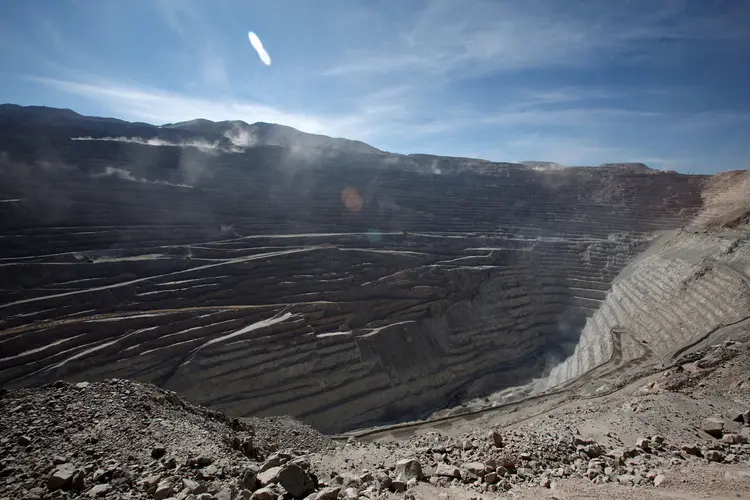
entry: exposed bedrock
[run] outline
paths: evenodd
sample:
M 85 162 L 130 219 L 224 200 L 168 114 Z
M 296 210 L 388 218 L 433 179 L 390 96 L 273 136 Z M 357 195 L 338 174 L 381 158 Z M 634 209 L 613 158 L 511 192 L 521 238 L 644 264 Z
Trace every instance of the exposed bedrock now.
M 607 353 L 605 329 L 621 324 L 626 311 L 643 329 L 678 331 L 652 309 L 640 314 L 642 293 L 670 301 L 672 268 L 688 276 L 694 267 L 658 256 L 650 266 L 613 280 L 661 232 L 689 224 L 701 209 L 704 178 L 625 167 L 536 170 L 526 166 L 434 157 L 332 152 L 304 159 L 280 147 L 258 147 L 238 154 L 104 141 L 72 141 L 59 131 L 46 137 L 42 126 L 29 144 L 18 134 L 0 140 L 0 295 L 0 385 L 17 386 L 66 379 L 121 377 L 150 381 L 235 415 L 292 414 L 329 433 L 412 418 L 542 376 L 571 355 L 570 360 L 553 371 L 554 384 L 576 376 Z M 729 278 L 731 272 L 719 266 L 701 278 L 691 310 L 668 313 L 686 318 L 702 310 L 700 298 Z M 705 310 L 714 322 L 737 316 L 744 303 L 731 299 L 720 309 Z
M 748 230 L 711 233 L 687 231 L 664 234 L 620 273 L 601 305 L 585 324 L 579 342 L 572 355 L 551 371 L 545 387 L 552 387 L 576 378 L 611 359 L 614 351 L 612 331 L 627 336 L 618 353 L 621 365 L 647 357 L 646 361 L 657 365 L 670 362 L 691 346 L 736 325 L 750 321 L 750 239 Z

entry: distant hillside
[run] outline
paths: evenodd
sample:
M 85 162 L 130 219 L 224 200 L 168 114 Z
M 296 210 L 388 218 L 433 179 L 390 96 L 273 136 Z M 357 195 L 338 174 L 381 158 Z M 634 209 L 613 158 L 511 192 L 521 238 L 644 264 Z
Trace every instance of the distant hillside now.
M 632 163 L 624 162 L 622 163 L 609 163 L 601 164 L 600 167 L 605 168 L 614 168 L 631 170 L 646 171 L 657 171 L 652 169 L 643 163 L 638 163 L 634 162 Z
M 536 161 L 527 160 L 520 162 L 520 163 L 528 167 L 538 169 L 552 169 L 554 170 L 566 168 L 564 165 L 555 162 L 545 161 Z
M 3 103 L 0 107 L 0 127 L 25 135 L 36 135 L 42 128 L 47 136 L 54 133 L 54 128 L 67 139 L 81 137 L 98 139 L 107 138 L 140 138 L 146 140 L 158 140 L 167 143 L 201 142 L 226 147 L 278 146 L 292 148 L 323 150 L 334 150 L 346 153 L 383 154 L 380 150 L 360 141 L 351 140 L 306 133 L 287 126 L 260 122 L 251 124 L 236 120 L 216 122 L 204 118 L 160 126 L 111 118 L 85 116 L 68 109 L 62 109 L 39 106 L 22 106 Z
M 236 146 L 243 147 L 262 146 L 273 146 L 321 149 L 334 149 L 349 152 L 379 154 L 384 152 L 361 141 L 330 137 L 324 135 L 305 133 L 289 126 L 260 122 L 251 124 L 237 120 L 216 122 L 204 119 L 197 119 L 189 121 L 163 125 L 162 129 L 189 131 L 204 137 L 226 137 Z

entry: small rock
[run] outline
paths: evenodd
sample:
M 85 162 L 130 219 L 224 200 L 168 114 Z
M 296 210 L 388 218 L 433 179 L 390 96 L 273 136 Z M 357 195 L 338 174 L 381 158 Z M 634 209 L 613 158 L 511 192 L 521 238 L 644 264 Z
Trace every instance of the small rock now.
M 631 485 L 635 484 L 635 476 L 630 474 L 623 474 L 617 476 L 617 482 L 624 485 Z
M 258 470 L 253 467 L 246 467 L 243 471 L 240 476 L 240 486 L 251 491 L 255 489 L 256 481 L 257 483 Z
M 721 451 L 715 450 L 708 450 L 705 454 L 705 458 L 710 462 L 720 462 L 724 460 L 724 455 Z
M 110 468 L 106 469 L 97 469 L 93 474 L 93 478 L 94 482 L 102 482 L 109 481 L 113 477 L 115 470 L 114 468 Z
M 326 487 L 319 491 L 309 496 L 308 496 L 306 500 L 337 500 L 341 491 L 341 487 Z
M 390 489 L 394 492 L 402 492 L 406 491 L 406 483 L 405 481 L 397 480 L 393 480 L 391 484 Z
M 184 489 L 193 494 L 199 494 L 207 492 L 207 487 L 203 484 L 197 482 L 197 481 L 187 478 L 182 478 L 183 489 Z
M 637 447 L 645 451 L 649 451 L 650 449 L 650 442 L 648 439 L 644 438 L 639 438 L 636 443 L 636 447 Z
M 278 494 L 275 490 L 268 487 L 264 487 L 254 492 L 250 498 L 250 500 L 275 500 L 278 498 Z
M 230 486 L 226 486 L 217 492 L 214 496 L 215 500 L 233 500 L 236 495 L 235 489 Z
M 97 484 L 88 491 L 87 494 L 90 497 L 102 497 L 106 496 L 110 489 L 111 488 L 109 484 Z
M 161 444 L 157 444 L 151 451 L 151 457 L 155 459 L 158 459 L 165 455 L 166 451 L 166 447 L 165 446 Z
M 392 482 L 392 478 L 385 473 L 383 472 L 378 472 L 380 473 L 376 473 L 375 478 L 376 480 L 380 485 L 382 489 L 390 489 Z
M 534 473 L 532 469 L 524 467 L 519 467 L 516 472 L 516 475 L 521 478 L 529 478 L 533 477 Z
M 21 446 L 27 446 L 27 445 L 31 444 L 32 440 L 29 436 L 25 435 L 22 435 L 17 438 L 17 443 Z
M 139 484 L 148 492 L 153 493 L 156 489 L 162 476 L 158 475 L 151 475 L 140 481 Z
M 277 483 L 279 479 L 279 475 L 282 469 L 282 466 L 276 466 L 261 472 L 257 475 L 257 479 L 258 483 L 262 486 L 268 486 L 266 485 Z
M 418 481 L 423 479 L 422 468 L 420 462 L 413 458 L 407 458 L 397 462 L 395 466 L 395 472 L 398 480 L 405 482 L 412 478 Z
M 29 490 L 27 494 L 23 498 L 23 500 L 42 500 L 44 497 L 45 489 L 38 487 L 34 487 Z M 3 497 L 6 498 L 8 497 Z
M 289 494 L 296 498 L 301 498 L 314 491 L 315 485 L 312 479 L 303 468 L 295 464 L 290 464 L 282 468 L 278 476 L 278 484 L 284 488 Z
M 198 474 L 204 479 L 211 479 L 215 478 L 220 475 L 220 471 L 218 467 L 214 465 L 209 465 L 200 470 Z
M 80 491 L 84 489 L 85 483 L 85 473 L 81 470 L 75 470 L 72 476 L 70 486 L 72 490 Z
M 479 477 L 483 477 L 486 469 L 484 464 L 479 462 L 470 462 L 462 465 L 462 469 L 472 473 Z
M 163 500 L 170 496 L 172 492 L 172 483 L 167 480 L 159 482 L 154 493 L 154 500 Z
M 258 472 L 263 472 L 271 468 L 280 466 L 286 463 L 292 459 L 292 457 L 289 453 L 278 452 L 269 456 L 260 468 Z
M 435 471 L 435 475 L 443 477 L 457 478 L 459 479 L 461 478 L 460 471 L 457 467 L 443 463 L 439 463 Z
M 596 458 L 602 456 L 605 452 L 604 447 L 596 443 L 592 443 L 594 444 L 585 445 L 581 447 L 581 451 L 583 451 L 587 457 L 592 458 Z
M 728 444 L 732 445 L 737 444 L 745 444 L 749 441 L 744 435 L 729 433 L 722 436 L 722 442 Z
M 494 430 L 493 430 L 489 432 L 488 437 L 488 441 L 493 445 L 499 448 L 503 446 L 503 441 L 502 436 L 498 431 Z
M 700 447 L 693 445 L 684 444 L 680 448 L 682 451 L 689 455 L 690 455 L 698 457 L 702 457 L 703 455 Z
M 658 474 L 654 479 L 654 486 L 658 487 L 665 481 L 666 477 L 662 474 Z
M 715 417 L 709 417 L 704 420 L 701 425 L 701 429 L 705 432 L 713 437 L 717 438 L 721 438 L 723 433 L 724 427 L 724 422 L 722 418 L 714 416 Z
M 69 486 L 72 481 L 72 478 L 75 471 L 74 467 L 70 464 L 63 464 L 53 471 L 47 482 L 48 489 L 53 490 L 63 489 Z
M 75 384 L 75 387 L 78 389 L 84 389 L 88 387 L 89 387 L 90 383 L 86 381 L 82 381 Z

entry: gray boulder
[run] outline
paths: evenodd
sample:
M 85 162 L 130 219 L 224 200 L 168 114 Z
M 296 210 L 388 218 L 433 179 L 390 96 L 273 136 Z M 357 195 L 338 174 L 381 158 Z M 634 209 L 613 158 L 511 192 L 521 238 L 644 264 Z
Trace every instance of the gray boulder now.
M 278 493 L 273 489 L 269 487 L 264 487 L 259 489 L 252 494 L 251 500 L 276 500 L 278 497 Z
M 709 417 L 704 420 L 701 425 L 701 429 L 705 432 L 713 437 L 718 438 L 722 438 L 725 423 L 722 418 L 714 416 L 713 417 Z
M 408 458 L 396 462 L 395 471 L 398 481 L 406 482 L 412 479 L 421 480 L 424 478 L 421 465 L 419 461 L 413 458 Z
M 282 469 L 281 465 L 267 469 L 261 472 L 257 475 L 257 479 L 258 483 L 262 486 L 266 486 L 270 484 L 277 483 L 279 479 L 279 475 Z
M 242 472 L 240 476 L 239 482 L 241 487 L 252 491 L 255 489 L 259 470 L 253 467 L 246 467 Z
M 503 445 L 502 435 L 497 431 L 495 430 L 491 430 L 488 435 L 488 439 L 489 443 L 497 447 L 502 447 Z
M 341 491 L 341 487 L 326 487 L 321 490 L 306 497 L 306 500 L 337 500 L 338 497 Z
M 72 464 L 62 464 L 55 469 L 50 476 L 47 482 L 47 487 L 51 490 L 66 489 L 70 487 L 75 469 Z
M 460 479 L 461 475 L 459 469 L 455 466 L 443 463 L 439 463 L 435 471 L 435 475 L 443 477 L 455 478 Z
M 172 483 L 168 480 L 164 480 L 159 482 L 154 493 L 154 500 L 163 500 L 167 498 L 171 495 L 172 491 Z
M 295 498 L 302 498 L 315 490 L 315 485 L 313 480 L 303 468 L 295 464 L 291 464 L 283 467 L 278 476 L 278 484 L 292 496 Z

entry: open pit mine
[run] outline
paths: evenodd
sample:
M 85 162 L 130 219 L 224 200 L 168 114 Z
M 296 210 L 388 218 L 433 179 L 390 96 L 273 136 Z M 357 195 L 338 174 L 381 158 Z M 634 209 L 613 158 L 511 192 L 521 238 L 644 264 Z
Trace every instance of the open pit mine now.
M 0 386 L 11 388 L 54 382 L 124 378 L 146 381 L 233 416 L 292 415 L 324 432 L 333 433 L 490 408 L 515 399 L 554 393 L 575 387 L 591 395 L 622 385 L 633 370 L 657 369 L 698 341 L 750 318 L 750 248 L 747 235 L 748 213 L 739 207 L 750 192 L 746 171 L 711 177 L 656 171 L 639 164 L 611 164 L 594 167 L 562 167 L 544 162 L 500 163 L 465 158 L 391 154 L 356 141 L 312 135 L 278 125 L 199 120 L 161 126 L 82 116 L 68 110 L 0 105 Z

